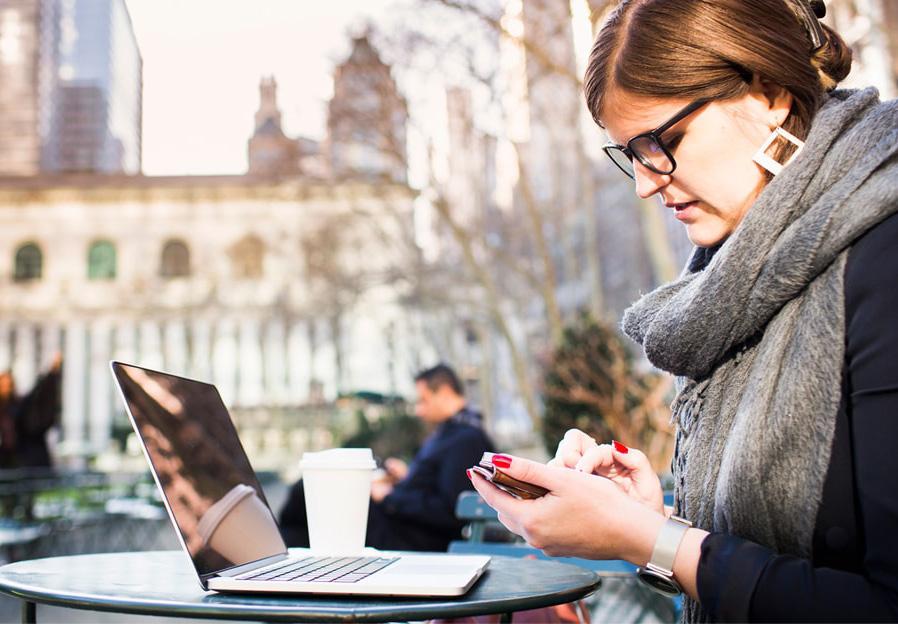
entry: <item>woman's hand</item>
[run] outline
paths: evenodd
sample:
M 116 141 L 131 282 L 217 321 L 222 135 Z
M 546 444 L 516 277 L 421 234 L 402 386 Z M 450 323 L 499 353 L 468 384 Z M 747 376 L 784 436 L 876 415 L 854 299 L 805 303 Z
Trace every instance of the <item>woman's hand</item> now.
M 570 468 L 590 474 L 595 474 L 608 478 L 630 496 L 660 513 L 664 513 L 663 492 L 659 478 L 652 468 L 646 456 L 637 449 L 631 449 L 616 441 L 611 444 L 598 445 L 594 439 L 578 429 L 569 429 L 559 444 L 555 456 L 547 465 Z
M 579 429 L 569 429 L 559 443 L 554 458 L 548 462 L 548 466 L 554 466 L 570 468 L 574 468 L 586 452 L 598 446 L 596 440 Z
M 664 513 L 663 491 L 660 480 L 645 455 L 640 450 L 628 447 L 614 440 L 612 444 L 597 445 L 585 452 L 574 467 L 575 470 L 604 476 L 613 482 L 630 497 L 641 502 L 660 513 Z
M 487 503 L 497 511 L 500 522 L 511 531 L 523 537 L 528 543 L 552 556 L 573 556 L 597 559 L 625 559 L 642 566 L 648 560 L 657 534 L 664 521 L 663 514 L 627 494 L 616 484 L 604 477 L 554 466 L 547 466 L 522 458 L 499 455 L 493 462 L 511 476 L 549 489 L 549 494 L 537 499 L 519 500 L 503 492 L 475 473 L 468 471 L 474 486 Z

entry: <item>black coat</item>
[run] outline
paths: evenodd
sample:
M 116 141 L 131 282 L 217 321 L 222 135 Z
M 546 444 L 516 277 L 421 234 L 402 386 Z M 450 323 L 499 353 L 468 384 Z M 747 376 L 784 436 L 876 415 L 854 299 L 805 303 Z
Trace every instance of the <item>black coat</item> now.
M 891 216 L 866 234 L 850 249 L 845 275 L 846 346 L 841 406 L 838 412 L 830 463 L 816 520 L 811 560 L 777 554 L 755 543 L 725 534 L 712 534 L 703 542 L 697 580 L 700 602 L 715 621 L 898 621 L 898 374 L 898 215 Z
M 40 377 L 33 388 L 21 401 L 16 411 L 15 421 L 16 431 L 16 449 L 15 454 L 17 465 L 21 467 L 50 467 L 52 462 L 46 440 L 46 433 L 53 427 L 59 424 L 61 412 L 61 397 L 62 375 L 60 368 L 48 372 Z

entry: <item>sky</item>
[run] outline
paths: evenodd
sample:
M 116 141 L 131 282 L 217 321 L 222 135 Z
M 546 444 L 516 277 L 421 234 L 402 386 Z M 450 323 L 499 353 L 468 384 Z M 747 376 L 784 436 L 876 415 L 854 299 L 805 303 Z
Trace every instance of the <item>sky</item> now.
M 247 169 L 246 143 L 253 130 L 253 116 L 258 107 L 260 77 L 273 74 L 278 82 L 278 98 L 285 134 L 320 139 L 324 133 L 326 103 L 332 92 L 332 69 L 348 55 L 351 33 L 361 31 L 369 20 L 376 22 L 397 0 L 126 0 L 143 61 L 143 170 L 146 175 L 241 174 Z

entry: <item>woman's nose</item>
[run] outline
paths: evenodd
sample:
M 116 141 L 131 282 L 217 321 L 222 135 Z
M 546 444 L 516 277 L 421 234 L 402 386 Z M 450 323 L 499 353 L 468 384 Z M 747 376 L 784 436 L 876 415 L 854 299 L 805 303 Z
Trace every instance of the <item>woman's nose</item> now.
M 659 174 L 650 170 L 640 163 L 637 159 L 633 160 L 636 189 L 636 193 L 640 198 L 645 199 L 657 193 L 663 188 L 670 183 L 670 174 Z

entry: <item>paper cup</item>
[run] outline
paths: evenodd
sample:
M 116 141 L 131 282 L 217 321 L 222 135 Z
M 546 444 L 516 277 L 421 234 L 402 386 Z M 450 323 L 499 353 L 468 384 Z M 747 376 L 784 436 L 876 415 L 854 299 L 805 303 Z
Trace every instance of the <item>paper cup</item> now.
M 300 466 L 302 470 L 311 550 L 316 553 L 331 555 L 357 555 L 364 551 L 372 475 L 376 466 L 371 449 L 357 449 L 332 449 L 324 451 L 304 453 Z
M 243 563 L 284 551 L 285 547 L 275 522 L 268 508 L 258 496 L 254 488 L 244 484 L 238 484 L 208 509 L 199 520 L 197 530 L 204 544 L 231 562 Z

